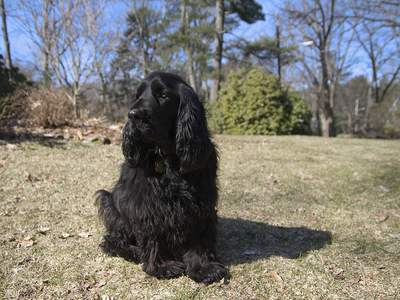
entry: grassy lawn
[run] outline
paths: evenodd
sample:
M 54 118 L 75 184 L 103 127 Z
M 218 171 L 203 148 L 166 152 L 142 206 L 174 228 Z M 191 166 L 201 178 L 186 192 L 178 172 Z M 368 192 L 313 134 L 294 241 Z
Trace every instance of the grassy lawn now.
M 231 277 L 228 282 L 222 282 L 207 286 L 197 284 L 185 277 L 167 281 L 159 280 L 146 276 L 138 265 L 101 253 L 98 246 L 101 239 L 102 227 L 96 216 L 93 194 L 98 188 L 109 188 L 117 178 L 122 155 L 119 146 L 65 142 L 28 142 L 12 145 L 0 145 L 0 299 L 98 299 L 305 299 L 400 299 L 400 141 L 390 141 L 349 139 L 328 139 L 309 137 L 251 137 L 217 136 L 215 140 L 220 150 L 219 254 L 230 269 Z

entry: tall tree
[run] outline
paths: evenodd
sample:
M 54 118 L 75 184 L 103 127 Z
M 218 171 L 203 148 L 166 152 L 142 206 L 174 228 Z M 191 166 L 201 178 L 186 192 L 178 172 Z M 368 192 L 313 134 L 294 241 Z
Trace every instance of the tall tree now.
M 281 43 L 281 31 L 279 19 L 277 19 L 276 22 L 275 31 L 276 49 L 278 50 L 276 55 L 277 67 L 278 79 L 280 85 L 282 82 L 282 62 Z
M 119 30 L 118 26 L 109 26 L 110 22 L 115 20 L 114 16 L 110 16 L 100 12 L 105 10 L 109 0 L 99 0 L 95 1 L 86 1 L 86 20 L 88 31 L 88 35 L 89 45 L 92 50 L 92 54 L 93 58 L 92 62 L 93 66 L 93 75 L 98 81 L 96 87 L 100 95 L 100 101 L 105 109 L 107 104 L 111 78 L 111 62 L 115 55 L 115 51 L 117 47 Z
M 395 35 L 399 36 L 400 22 L 400 2 L 396 0 L 349 0 L 347 4 L 348 10 L 346 15 L 357 21 L 365 21 L 379 27 L 384 28 L 391 29 Z
M 335 111 L 338 130 L 343 133 L 350 134 L 361 134 L 364 128 L 365 120 L 369 103 L 370 85 L 367 76 L 356 76 L 339 85 L 337 89 L 338 91 L 337 104 L 335 107 Z
M 211 91 L 210 98 L 211 101 L 216 101 L 220 87 L 221 81 L 221 73 L 222 59 L 223 47 L 224 25 L 225 13 L 224 0 L 216 0 L 216 4 L 215 29 L 215 51 L 213 59 L 214 75 L 214 79 Z
M 171 10 L 167 17 L 170 21 L 170 26 L 171 32 L 167 34 L 166 42 L 169 44 L 168 48 L 173 49 L 177 58 L 182 62 L 175 64 L 175 68 L 186 75 L 186 79 L 201 96 L 207 98 L 208 92 L 206 82 L 210 78 L 206 76 L 209 72 L 209 59 L 211 51 L 211 46 L 214 36 L 214 28 L 211 23 L 213 19 L 209 5 L 206 1 L 180 0 L 168 0 L 168 6 L 170 7 L 175 5 L 180 8 L 179 15 Z
M 126 17 L 126 29 L 119 40 L 115 56 L 112 60 L 111 64 L 110 77 L 111 85 L 108 92 L 110 98 L 115 105 L 111 108 L 111 114 L 117 116 L 121 115 L 120 107 L 126 107 L 126 104 L 134 97 L 136 84 L 151 72 L 157 70 L 173 70 L 176 56 L 176 52 L 177 46 L 170 42 L 168 38 L 171 31 L 171 19 L 165 16 L 169 12 L 179 15 L 179 2 L 175 1 L 166 3 L 155 3 L 149 0 L 140 0 L 129 4 L 129 11 Z M 158 5 L 169 5 L 168 10 L 160 6 Z M 176 29 L 179 31 L 179 17 L 178 18 Z
M 262 6 L 254 0 L 230 0 L 225 4 L 225 0 L 216 0 L 215 9 L 215 50 L 213 60 L 214 73 L 213 84 L 211 89 L 210 100 L 214 101 L 218 98 L 218 93 L 220 88 L 222 72 L 222 60 L 224 49 L 224 42 L 225 24 L 230 21 L 225 14 L 232 15 L 249 24 L 254 23 L 259 20 L 264 20 L 264 15 L 262 11 Z
M 16 17 L 19 22 L 20 28 L 28 35 L 30 39 L 37 48 L 38 52 L 38 58 L 36 61 L 36 68 L 41 72 L 43 84 L 48 87 L 52 86 L 53 77 L 53 73 L 51 69 L 52 54 L 55 46 L 55 41 L 57 41 L 61 34 L 61 28 L 62 17 L 59 13 L 60 1 L 56 0 L 42 0 L 38 1 L 20 0 L 16 0 L 18 11 Z
M 91 52 L 89 35 L 90 33 L 87 21 L 87 2 L 84 0 L 64 0 L 56 7 L 57 13 L 60 17 L 58 25 L 60 34 L 57 39 L 53 41 L 53 45 L 51 57 L 51 68 L 58 83 L 62 86 L 66 87 L 67 91 L 67 95 L 71 101 L 75 109 L 75 114 L 77 118 L 81 118 L 81 107 L 82 87 L 94 73 L 93 68 L 93 53 Z
M 196 84 L 195 73 L 193 63 L 193 54 L 192 45 L 190 40 L 189 31 L 190 27 L 189 20 L 189 14 L 187 5 L 188 1 L 186 0 L 181 0 L 181 33 L 184 38 L 185 38 L 184 49 L 187 61 L 187 71 L 190 85 L 194 88 L 195 92 L 197 89 Z
M 370 83 L 365 112 L 364 123 L 360 126 L 365 135 L 370 131 L 370 118 L 374 119 L 370 111 L 373 110 L 376 112 L 377 106 L 385 106 L 385 104 L 400 78 L 400 57 L 398 54 L 400 51 L 400 2 L 396 1 L 362 0 L 350 0 L 347 4 L 346 16 L 350 19 L 355 29 L 358 44 L 362 53 L 366 55 L 365 63 L 370 79 Z
M 151 5 L 150 0 L 143 0 L 143 1 L 134 2 L 128 15 L 127 20 L 127 29 L 121 42 L 123 44 L 133 51 L 134 51 L 140 65 L 137 76 L 140 78 L 148 75 L 152 71 L 158 68 L 162 59 L 163 43 L 168 31 L 169 20 L 165 16 L 165 11 Z
M 10 46 L 10 42 L 8 34 L 7 21 L 7 15 L 4 0 L 0 0 L 0 12 L 2 20 L 2 30 L 3 40 L 5 51 L 5 65 L 8 70 L 12 70 L 12 63 Z
M 382 102 L 396 80 L 400 78 L 400 58 L 398 52 L 400 50 L 397 46 L 399 37 L 392 35 L 390 30 L 386 27 L 377 26 L 375 22 L 369 22 L 365 20 L 361 20 L 356 28 L 356 32 L 357 40 L 368 57 L 369 62 L 367 65 L 370 70 L 373 89 L 373 95 L 375 103 Z
M 350 58 L 354 49 L 352 46 L 354 39 L 354 34 L 351 27 L 347 24 L 347 20 L 340 9 L 344 5 L 340 5 L 339 0 L 303 0 L 295 2 L 287 2 L 284 9 L 287 25 L 291 33 L 292 38 L 296 44 L 300 45 L 298 57 L 304 76 L 308 81 L 308 86 L 314 99 L 321 130 L 323 136 L 330 137 L 335 135 L 335 122 L 334 109 L 336 98 L 336 87 L 339 81 L 345 76 L 351 61 Z
M 282 84 L 283 70 L 285 66 L 293 63 L 296 61 L 295 52 L 297 47 L 290 45 L 285 45 L 282 38 L 281 27 L 279 20 L 275 18 L 275 29 L 274 38 L 266 35 L 262 35 L 258 38 L 252 41 L 243 40 L 241 47 L 244 56 L 243 60 L 251 63 L 252 64 L 260 65 L 268 72 L 276 75 L 280 84 Z

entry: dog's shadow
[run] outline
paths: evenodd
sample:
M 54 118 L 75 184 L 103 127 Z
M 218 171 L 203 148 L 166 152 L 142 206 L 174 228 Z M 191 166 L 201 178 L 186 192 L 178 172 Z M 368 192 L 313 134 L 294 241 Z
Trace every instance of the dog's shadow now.
M 330 232 L 306 228 L 307 227 L 284 227 L 271 225 L 264 223 L 241 219 L 223 218 L 219 218 L 218 237 L 218 251 L 220 260 L 227 265 L 233 265 L 256 260 L 268 258 L 272 256 L 279 256 L 293 259 L 301 256 L 312 250 L 316 250 L 331 242 L 332 236 Z

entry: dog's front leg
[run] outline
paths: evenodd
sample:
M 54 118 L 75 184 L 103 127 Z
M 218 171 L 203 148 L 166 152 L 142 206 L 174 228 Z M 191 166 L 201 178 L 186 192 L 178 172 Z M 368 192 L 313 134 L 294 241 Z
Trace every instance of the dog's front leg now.
M 143 252 L 143 258 L 142 256 L 143 266 L 142 265 L 143 271 L 144 271 L 150 275 L 155 276 L 156 271 L 157 267 L 156 268 L 158 257 L 158 243 L 154 241 L 148 241 L 144 247 Z
M 186 273 L 188 277 L 197 282 L 201 282 L 206 284 L 210 284 L 214 282 L 219 281 L 227 275 L 227 270 L 224 265 L 215 260 L 215 256 L 204 249 L 198 248 L 188 251 L 184 256 L 184 262 L 186 266 Z
M 215 252 L 216 232 L 216 227 L 214 222 L 210 222 L 208 227 L 204 229 L 203 235 L 198 237 L 198 238 L 195 242 L 191 244 L 189 248 L 183 256 L 183 261 L 186 266 L 186 275 L 197 282 L 201 282 L 206 284 L 210 284 L 220 280 L 228 275 L 228 271 L 224 265 L 217 261 Z
M 146 248 L 143 259 L 144 263 L 143 264 L 143 271 L 150 275 L 160 279 L 175 278 L 180 276 L 184 274 L 185 270 L 185 264 L 182 262 L 171 260 L 163 260 L 160 255 L 159 250 L 159 245 L 157 241 L 152 241 L 147 243 Z

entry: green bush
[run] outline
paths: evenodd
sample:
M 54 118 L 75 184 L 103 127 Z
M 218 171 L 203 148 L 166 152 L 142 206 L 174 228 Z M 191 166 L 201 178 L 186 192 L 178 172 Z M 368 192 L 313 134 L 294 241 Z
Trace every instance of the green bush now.
M 290 116 L 290 122 L 291 134 L 307 135 L 311 133 L 311 129 L 310 125 L 312 114 L 308 106 L 298 93 L 294 92 L 287 92 L 292 108 Z
M 231 73 L 221 88 L 218 101 L 208 107 L 209 117 L 209 125 L 212 131 L 217 133 L 238 134 L 256 134 L 267 135 L 290 134 L 308 134 L 311 115 L 306 105 L 299 95 L 295 93 L 284 91 L 275 77 L 266 73 L 262 70 L 257 68 L 251 70 L 247 73 L 243 70 Z

